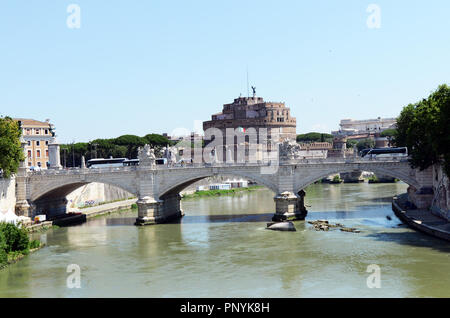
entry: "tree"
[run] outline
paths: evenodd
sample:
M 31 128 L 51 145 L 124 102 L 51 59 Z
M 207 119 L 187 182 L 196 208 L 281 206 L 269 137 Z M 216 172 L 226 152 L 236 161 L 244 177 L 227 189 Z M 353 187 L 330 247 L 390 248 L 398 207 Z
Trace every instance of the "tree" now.
M 346 146 L 348 148 L 353 148 L 357 145 L 358 141 L 353 139 L 349 139 L 348 141 L 347 139 Z
M 387 129 L 382 132 L 381 131 L 380 137 L 395 137 L 397 134 L 397 129 Z
M 136 158 L 137 156 L 137 149 L 140 147 L 144 146 L 147 142 L 145 138 L 133 135 L 124 135 L 119 137 L 114 140 L 114 144 L 120 146 L 126 146 L 127 148 L 126 158 Z
M 21 134 L 21 130 L 18 123 L 9 117 L 0 118 L 0 168 L 2 171 L 3 177 L 9 178 L 12 173 L 16 173 L 18 169 L 20 162 L 24 160 L 24 156 L 20 140 Z
M 359 152 L 360 151 L 361 151 L 368 148 L 373 148 L 375 145 L 375 141 L 373 139 L 367 138 L 368 139 L 364 139 L 357 142 L 356 146 Z
M 297 139 L 296 137 L 297 142 L 309 142 L 307 143 L 316 142 L 332 142 L 333 138 L 332 134 L 313 132 L 297 135 Z
M 149 134 L 143 137 L 128 134 L 112 139 L 96 139 L 88 143 L 80 143 L 60 145 L 60 154 L 67 167 L 80 167 L 81 163 L 81 157 L 84 156 L 86 160 L 97 158 L 107 158 L 111 157 L 118 158 L 137 158 L 137 149 L 147 144 L 156 149 L 157 154 L 162 147 L 175 144 L 176 143 L 159 134 Z
M 159 153 L 163 147 L 168 146 L 166 145 L 172 146 L 176 144 L 176 142 L 172 141 L 165 137 L 161 135 L 157 134 L 147 134 L 147 135 L 143 137 L 152 148 L 155 148 L 155 153 Z
M 397 120 L 397 134 L 395 137 L 395 142 L 397 146 L 406 146 L 411 157 L 410 161 L 412 168 L 419 168 L 423 170 L 434 164 L 438 163 L 442 164 L 447 175 L 450 175 L 450 87 L 446 85 L 442 85 L 426 99 L 414 104 L 410 104 L 403 109 Z
M 389 146 L 395 145 L 395 143 L 394 141 L 397 135 L 397 129 L 385 129 L 380 135 L 380 137 L 385 137 L 389 140 L 388 141 Z

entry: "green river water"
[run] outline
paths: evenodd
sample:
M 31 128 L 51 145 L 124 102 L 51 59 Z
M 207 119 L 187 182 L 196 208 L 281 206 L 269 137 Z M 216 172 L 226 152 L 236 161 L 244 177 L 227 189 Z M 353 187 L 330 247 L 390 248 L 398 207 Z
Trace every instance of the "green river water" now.
M 273 193 L 265 189 L 228 196 L 183 200 L 182 205 L 186 216 L 178 223 L 141 227 L 133 226 L 137 211 L 127 211 L 95 218 L 80 226 L 53 229 L 33 236 L 46 242 L 47 246 L 0 271 L 0 297 L 450 297 L 450 244 L 414 231 L 400 224 L 391 209 L 392 196 L 406 191 L 406 184 L 365 184 L 316 184 L 307 188 L 306 204 L 310 206 L 307 220 L 324 219 L 360 229 L 361 233 L 350 233 L 337 230 L 317 232 L 306 222 L 295 222 L 297 232 L 279 232 L 266 230 L 265 226 L 274 213 Z M 368 288 L 366 281 L 370 274 L 366 270 L 370 264 L 379 265 L 381 272 L 381 288 Z M 81 288 L 68 288 L 66 281 L 69 274 L 66 267 L 76 263 L 80 269 Z

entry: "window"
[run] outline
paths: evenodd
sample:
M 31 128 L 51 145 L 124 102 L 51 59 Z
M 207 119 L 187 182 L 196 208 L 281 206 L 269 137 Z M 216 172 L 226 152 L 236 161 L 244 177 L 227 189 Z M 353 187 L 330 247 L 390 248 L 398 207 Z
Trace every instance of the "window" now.
M 31 141 L 29 141 L 27 142 L 28 146 L 31 146 Z
M 45 141 L 45 145 L 48 146 L 48 141 Z
M 48 132 L 48 129 L 45 129 L 45 133 L 47 136 Z
M 35 133 L 38 134 L 40 134 L 40 129 L 36 128 L 38 129 L 35 129 Z
M 37 162 L 38 167 L 41 167 L 41 162 Z
M 37 150 L 36 154 L 37 152 L 37 158 L 40 158 L 41 156 L 41 151 L 39 150 Z
M 29 135 L 30 135 L 30 130 L 28 127 L 26 130 L 26 134 Z
M 40 146 L 40 141 L 36 141 L 36 146 Z
M 49 152 L 47 148 L 46 152 L 46 156 L 48 159 L 49 155 Z
M 28 166 L 31 166 L 32 164 L 30 160 L 28 163 Z
M 31 150 L 28 150 L 28 158 L 31 158 L 32 157 L 32 153 Z

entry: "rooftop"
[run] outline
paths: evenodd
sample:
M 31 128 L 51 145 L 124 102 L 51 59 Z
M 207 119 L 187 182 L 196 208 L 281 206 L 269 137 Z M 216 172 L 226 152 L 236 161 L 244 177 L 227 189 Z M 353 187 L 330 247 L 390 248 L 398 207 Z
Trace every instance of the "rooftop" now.
M 15 121 L 20 121 L 23 128 L 24 127 L 29 127 L 48 128 L 50 127 L 50 123 L 47 121 L 44 122 L 32 119 L 20 118 L 14 118 Z

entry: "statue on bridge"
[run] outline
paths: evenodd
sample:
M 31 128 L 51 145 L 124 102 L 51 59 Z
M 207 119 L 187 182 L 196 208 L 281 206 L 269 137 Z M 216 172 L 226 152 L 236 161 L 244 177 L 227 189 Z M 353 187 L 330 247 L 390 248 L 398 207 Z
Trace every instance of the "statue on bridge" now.
M 177 162 L 177 160 L 176 155 L 177 151 L 176 147 L 170 147 L 168 144 L 167 147 L 165 147 L 161 150 L 164 158 L 166 158 L 169 166 L 172 166 L 176 164 Z
M 283 142 L 279 144 L 279 155 L 280 161 L 283 160 L 287 160 L 300 159 L 301 157 L 300 153 L 301 147 L 298 143 L 292 140 L 288 139 Z
M 155 165 L 156 157 L 154 151 L 153 147 L 152 149 L 147 143 L 143 148 L 139 147 L 138 149 L 138 153 L 139 165 L 142 166 L 149 166 L 153 167 Z

